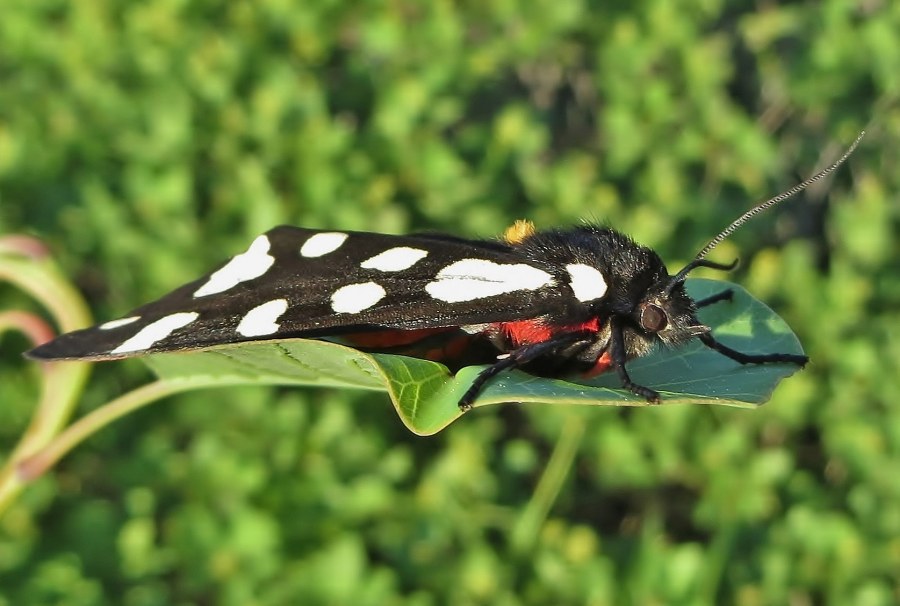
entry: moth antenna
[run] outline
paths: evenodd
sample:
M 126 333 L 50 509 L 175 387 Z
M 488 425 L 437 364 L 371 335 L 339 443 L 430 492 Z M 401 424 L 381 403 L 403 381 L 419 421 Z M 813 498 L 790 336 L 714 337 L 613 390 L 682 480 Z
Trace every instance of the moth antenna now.
M 705 256 L 739 227 L 753 217 L 802 191 L 808 187 L 832 173 L 839 167 L 851 156 L 866 133 L 862 130 L 854 141 L 841 157 L 829 166 L 798 184 L 766 201 L 759 204 L 745 212 L 717 235 L 696 255 L 694 259 L 673 277 L 666 289 L 666 293 L 670 293 L 674 286 L 683 281 L 691 270 L 699 266 L 713 267 L 719 269 L 731 269 L 736 265 L 726 266 L 718 266 L 702 260 Z
M 725 271 L 730 271 L 736 268 L 738 264 L 737 258 L 729 264 L 723 264 L 714 262 L 699 258 L 695 258 L 677 273 L 670 281 L 664 291 L 665 295 L 669 295 L 674 287 L 685 280 L 688 273 L 698 267 L 705 267 Z
M 846 161 L 855 150 L 866 133 L 862 130 L 855 140 L 839 159 L 826 168 L 787 190 L 764 202 L 757 205 L 745 212 L 717 235 L 695 256 L 695 260 L 702 259 L 721 242 L 730 235 L 739 227 L 754 216 L 791 197 L 832 173 Z

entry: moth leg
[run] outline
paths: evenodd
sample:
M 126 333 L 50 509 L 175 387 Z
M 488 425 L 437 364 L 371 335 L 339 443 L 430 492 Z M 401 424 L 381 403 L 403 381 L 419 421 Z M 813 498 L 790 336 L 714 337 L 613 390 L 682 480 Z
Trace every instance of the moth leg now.
M 514 350 L 498 361 L 478 374 L 468 389 L 460 399 L 458 405 L 461 411 L 465 412 L 471 408 L 475 400 L 489 380 L 502 372 L 520 367 L 542 356 L 582 342 L 590 342 L 597 334 L 586 331 L 578 331 L 574 332 L 562 333 L 542 342 L 522 346 Z
M 725 300 L 732 301 L 734 292 L 733 289 L 728 288 L 720 292 L 695 302 L 696 309 L 699 309 L 719 302 Z
M 658 404 L 661 400 L 660 394 L 654 390 L 644 386 L 634 383 L 631 379 L 625 367 L 626 361 L 626 352 L 624 342 L 624 335 L 622 327 L 618 322 L 611 323 L 611 337 L 609 349 L 611 358 L 612 365 L 616 372 L 624 388 L 636 395 L 644 398 L 650 403 Z
M 796 364 L 802 367 L 809 361 L 808 357 L 804 355 L 780 353 L 760 354 L 746 354 L 733 349 L 719 342 L 710 333 L 704 333 L 698 337 L 706 346 L 723 355 L 742 364 L 785 363 L 791 363 Z

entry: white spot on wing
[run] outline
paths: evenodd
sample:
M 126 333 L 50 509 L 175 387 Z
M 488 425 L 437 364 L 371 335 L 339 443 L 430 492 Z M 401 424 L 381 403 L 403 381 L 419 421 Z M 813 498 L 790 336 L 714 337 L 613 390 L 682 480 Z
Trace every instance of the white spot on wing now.
M 309 258 L 321 257 L 338 249 L 344 242 L 347 238 L 349 234 L 337 232 L 323 232 L 312 235 L 303 245 L 300 250 L 301 256 Z
M 607 285 L 602 274 L 597 268 L 583 264 L 568 264 L 566 268 L 570 276 L 570 286 L 576 298 L 580 301 L 584 302 L 596 300 L 602 298 L 607 291 Z
M 273 264 L 275 260 L 268 252 L 270 248 L 270 243 L 267 236 L 263 235 L 256 238 L 246 252 L 240 254 L 234 257 L 224 266 L 212 274 L 207 282 L 194 293 L 193 297 L 200 297 L 227 291 L 242 282 L 262 276 Z
M 159 341 L 164 339 L 176 330 L 188 325 L 199 317 L 198 312 L 181 312 L 166 316 L 144 327 L 133 336 L 111 351 L 110 354 L 119 354 L 145 350 L 150 348 Z
M 385 272 L 392 272 L 408 269 L 427 256 L 428 252 L 424 250 L 408 247 L 396 247 L 387 250 L 364 261 L 360 266 L 365 269 L 376 269 Z
M 352 284 L 340 288 L 334 292 L 331 298 L 331 305 L 334 312 L 339 313 L 357 313 L 373 306 L 381 300 L 386 294 L 385 288 L 374 282 L 368 282 L 364 283 Z
M 276 299 L 260 305 L 249 311 L 241 320 L 235 331 L 245 337 L 268 335 L 274 333 L 279 329 L 279 324 L 275 322 L 280 316 L 284 314 L 288 307 L 288 303 L 286 299 Z
M 130 324 L 140 319 L 140 316 L 133 316 L 129 317 L 113 320 L 100 325 L 98 329 L 105 330 L 109 330 L 113 329 Z
M 469 301 L 524 290 L 534 290 L 555 284 L 552 275 L 544 271 L 526 264 L 501 264 L 479 259 L 462 259 L 444 268 L 436 275 L 435 280 L 426 285 L 425 289 L 433 298 L 450 303 Z

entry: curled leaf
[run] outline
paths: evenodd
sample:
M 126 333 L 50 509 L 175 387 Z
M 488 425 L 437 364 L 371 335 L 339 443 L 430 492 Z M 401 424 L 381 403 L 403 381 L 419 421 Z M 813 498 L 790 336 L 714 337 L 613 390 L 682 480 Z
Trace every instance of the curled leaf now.
M 441 364 L 420 359 L 384 354 L 366 354 L 342 345 L 317 340 L 289 339 L 220 346 L 200 351 L 151 355 L 144 359 L 163 381 L 215 381 L 219 385 L 252 384 L 342 387 L 386 391 L 405 425 L 416 434 L 429 435 L 438 432 L 461 415 L 456 403 L 483 366 L 464 368 L 454 376 Z M 766 402 L 779 381 L 799 370 L 793 364 L 741 365 L 709 349 L 696 341 L 677 350 L 660 350 L 627 365 L 633 380 L 660 391 L 664 404 L 693 403 L 751 407 Z M 731 287 L 735 297 L 701 310 L 700 317 L 724 343 L 746 353 L 803 353 L 799 342 L 781 318 L 739 286 L 719 281 L 694 279 L 687 282 L 689 292 L 698 299 Z M 479 406 L 508 402 L 642 406 L 648 403 L 622 389 L 614 373 L 581 382 L 542 378 L 516 371 L 503 374 L 490 382 L 474 405 Z

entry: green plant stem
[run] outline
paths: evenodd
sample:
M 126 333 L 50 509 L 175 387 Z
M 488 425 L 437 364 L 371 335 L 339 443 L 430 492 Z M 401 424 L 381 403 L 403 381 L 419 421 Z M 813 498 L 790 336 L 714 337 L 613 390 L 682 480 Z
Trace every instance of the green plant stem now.
M 54 263 L 48 259 L 35 259 L 1 256 L 0 261 L 0 280 L 5 280 L 29 294 L 50 311 L 62 331 L 66 332 L 90 325 L 92 321 L 90 313 L 82 297 L 60 272 Z M 9 459 L 14 461 L 37 450 L 62 428 L 68 420 L 89 374 L 90 364 L 73 362 L 64 364 L 46 363 L 41 365 L 44 377 L 41 399 L 32 418 L 31 424 Z
M 93 323 L 89 309 L 78 291 L 60 272 L 55 263 L 49 260 L 33 260 L 0 256 L 0 280 L 5 280 L 24 291 L 37 300 L 52 314 L 62 332 L 67 332 L 88 326 Z
M 520 556 L 530 552 L 545 521 L 562 487 L 564 481 L 573 463 L 584 429 L 583 415 L 571 410 L 566 419 L 548 463 L 528 504 L 517 520 L 511 534 L 512 551 Z
M 0 473 L 0 514 L 4 511 L 23 488 L 46 472 L 77 445 L 98 431 L 121 417 L 146 405 L 177 393 L 198 389 L 223 385 L 222 381 L 207 378 L 200 380 L 185 380 L 181 381 L 161 380 L 148 384 L 125 394 L 115 399 L 86 415 L 65 429 L 37 451 L 9 463 Z
M 0 313 L 0 333 L 11 330 L 15 330 L 24 334 L 33 344 L 37 344 L 45 342 L 51 339 L 56 334 L 51 326 L 41 318 L 35 314 L 23 311 L 5 311 Z
M 17 466 L 24 460 L 40 451 L 67 423 L 88 377 L 91 365 L 87 363 L 45 363 L 40 365 L 43 380 L 40 399 L 27 429 L 7 459 L 6 465 L 0 471 L 0 513 L 7 507 L 21 490 L 22 484 L 18 477 Z M 24 253 L 19 256 L 0 255 L 0 281 L 7 281 L 30 295 L 51 312 L 62 331 L 74 330 L 91 324 L 91 316 L 83 299 L 49 258 L 30 256 Z M 26 324 L 16 326 L 30 336 L 36 335 L 35 328 Z M 21 245 L 4 247 L 4 253 L 15 252 Z M 17 317 L 6 315 L 7 320 Z M 7 245 L 11 240 L 5 239 Z
M 206 387 L 220 386 L 223 382 L 211 379 L 177 381 L 157 380 L 125 394 L 96 409 L 69 426 L 38 452 L 19 463 L 18 472 L 20 479 L 27 482 L 39 477 L 82 441 L 119 418 L 148 404 L 178 393 Z

